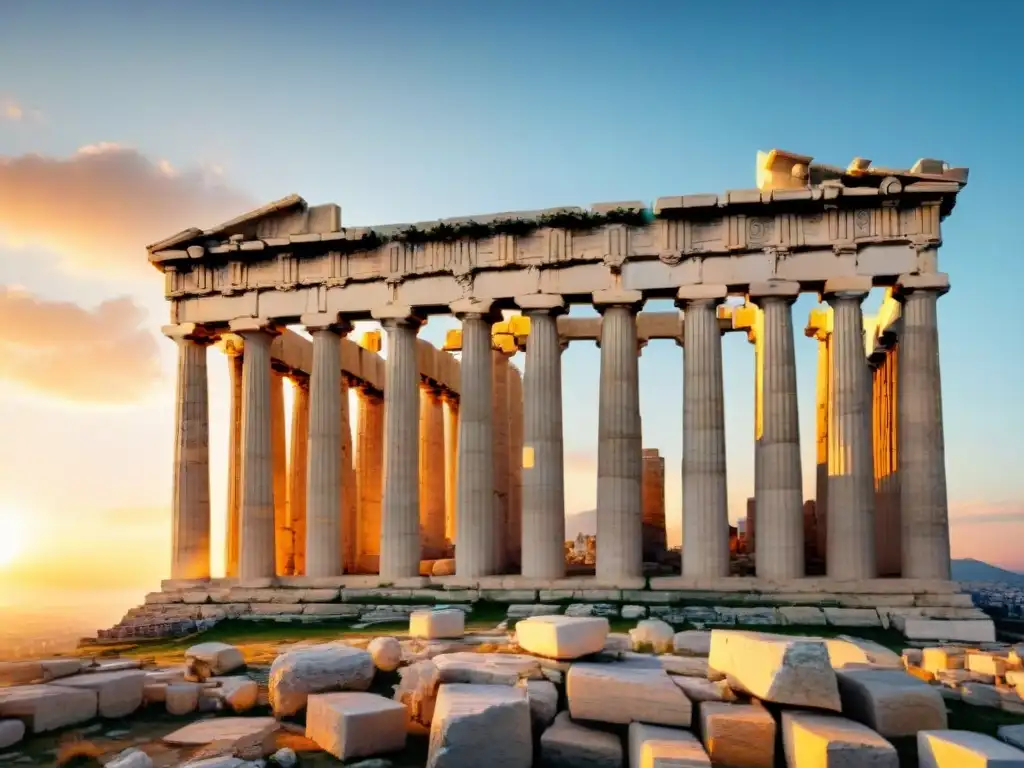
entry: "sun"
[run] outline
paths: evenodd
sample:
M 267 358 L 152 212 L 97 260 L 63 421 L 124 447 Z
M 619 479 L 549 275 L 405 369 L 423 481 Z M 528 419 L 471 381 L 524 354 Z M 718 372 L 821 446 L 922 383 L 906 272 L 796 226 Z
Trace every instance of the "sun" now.
M 21 554 L 24 543 L 24 519 L 22 513 L 6 507 L 0 507 L 0 568 L 9 565 Z

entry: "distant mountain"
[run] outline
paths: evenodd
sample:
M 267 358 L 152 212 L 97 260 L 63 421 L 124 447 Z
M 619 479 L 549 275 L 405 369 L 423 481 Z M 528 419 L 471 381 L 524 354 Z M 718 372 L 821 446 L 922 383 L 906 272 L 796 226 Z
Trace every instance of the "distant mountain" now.
M 597 530 L 596 521 L 596 510 L 588 510 L 575 513 L 566 516 L 565 529 L 566 540 L 574 540 L 581 532 L 585 535 L 596 535 Z
M 1024 574 L 1000 568 L 978 560 L 967 559 L 952 560 L 952 577 L 954 581 L 980 581 L 1001 582 L 1024 586 Z

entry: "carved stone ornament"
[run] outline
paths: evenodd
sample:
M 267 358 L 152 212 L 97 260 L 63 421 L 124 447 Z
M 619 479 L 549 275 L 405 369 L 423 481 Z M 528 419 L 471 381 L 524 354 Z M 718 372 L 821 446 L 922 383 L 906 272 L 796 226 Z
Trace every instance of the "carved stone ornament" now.
M 672 266 L 679 264 L 682 259 L 682 252 L 677 250 L 675 251 L 663 251 L 659 253 L 658 257 L 661 262 L 667 265 Z

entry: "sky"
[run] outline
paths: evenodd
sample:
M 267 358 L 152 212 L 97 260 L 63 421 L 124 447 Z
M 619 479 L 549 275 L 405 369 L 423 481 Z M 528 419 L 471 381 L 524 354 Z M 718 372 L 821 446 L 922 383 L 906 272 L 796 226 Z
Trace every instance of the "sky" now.
M 0 600 L 19 583 L 64 589 L 154 588 L 168 573 L 175 349 L 158 331 L 169 319 L 160 274 L 147 264 L 144 246 L 189 226 L 210 226 L 295 191 L 312 204 L 337 202 L 346 226 L 387 223 L 754 187 L 755 151 L 781 147 L 841 166 L 857 155 L 888 167 L 908 167 L 924 156 L 971 168 L 970 182 L 945 225 L 940 264 L 953 288 L 940 302 L 941 361 L 953 554 L 1024 570 L 1022 347 L 1014 295 L 1024 277 L 1019 245 L 1018 165 L 1024 98 L 1024 71 L 1017 50 L 1024 5 L 939 2 L 860 2 L 856 12 L 815 2 L 709 3 L 531 2 L 137 3 L 92 1 L 0 5 L 0 480 L 0 539 L 18 543 L 16 556 L 0 568 Z M 644 444 L 665 455 L 670 541 L 679 539 L 682 354 L 671 342 L 653 342 L 640 360 Z M 563 355 L 568 514 L 595 507 L 598 350 L 578 342 Z M 730 513 L 735 521 L 753 490 L 753 349 L 741 333 L 724 337 Z M 228 400 L 226 362 L 210 352 L 211 460 L 216 570 L 223 540 Z M 800 335 L 797 350 L 805 489 L 813 497 L 815 345 Z M 793 309 L 798 330 L 818 300 L 805 293 Z M 434 318 L 421 334 L 438 343 L 452 322 Z

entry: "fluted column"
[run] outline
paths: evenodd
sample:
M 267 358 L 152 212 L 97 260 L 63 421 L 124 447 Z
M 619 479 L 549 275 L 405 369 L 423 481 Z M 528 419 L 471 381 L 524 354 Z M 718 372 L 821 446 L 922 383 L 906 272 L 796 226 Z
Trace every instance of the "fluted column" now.
M 458 449 L 459 413 L 459 400 L 458 396 L 446 391 L 442 396 L 444 407 L 445 476 L 445 500 L 446 504 L 445 523 L 445 535 L 448 545 L 454 545 L 456 541 L 456 505 Z
M 493 377 L 490 302 L 463 301 L 452 304 L 451 310 L 462 321 L 462 353 L 460 365 L 460 389 L 456 508 L 456 574 L 461 577 L 475 577 L 493 574 L 496 566 L 495 555 L 494 474 L 492 384 Z
M 373 313 L 387 331 L 387 346 L 384 426 L 385 442 L 384 453 L 380 577 L 392 579 L 418 576 L 420 560 L 419 503 L 419 377 L 416 339 L 421 320 L 407 307 L 392 307 Z
M 805 335 L 817 341 L 816 394 L 816 465 L 815 490 L 816 554 L 823 562 L 827 560 L 827 510 L 828 470 L 828 427 L 830 420 L 831 399 L 829 395 L 831 360 L 831 331 L 832 313 L 830 309 L 816 309 L 811 311 Z
M 705 285 L 680 288 L 677 294 L 677 302 L 684 312 L 683 369 L 683 450 L 682 473 L 683 497 L 683 539 L 682 572 L 687 577 L 723 577 L 729 575 L 729 538 L 721 335 L 716 308 L 727 296 L 727 286 Z M 758 520 L 758 539 L 763 528 Z
M 763 355 L 761 427 L 760 434 L 760 466 L 755 493 L 761 536 L 756 558 L 757 576 L 764 579 L 785 580 L 804 576 L 803 488 L 801 466 L 795 350 L 791 306 L 801 291 L 798 283 L 778 281 L 750 285 L 751 298 L 763 311 Z
M 509 480 L 508 360 L 504 352 L 492 349 L 492 444 L 494 468 L 493 473 L 493 494 L 495 534 L 492 538 L 494 553 L 495 573 L 506 573 L 508 566 L 508 552 L 509 500 L 508 496 Z
M 280 575 L 287 575 L 293 559 L 293 533 L 290 527 L 290 516 L 288 508 L 288 488 L 286 431 L 284 405 L 284 387 L 287 379 L 284 373 L 272 367 L 270 398 L 272 457 L 274 497 L 275 537 L 275 574 Z
M 381 533 L 381 510 L 384 432 L 384 404 L 380 394 L 363 389 L 358 396 L 358 433 L 356 447 L 356 476 L 358 500 L 358 558 L 359 568 L 368 572 L 379 572 L 379 564 Z
M 875 578 L 877 574 L 874 546 L 874 500 L 871 425 L 871 384 L 865 352 L 861 303 L 871 288 L 871 279 L 855 277 L 826 281 L 824 296 L 833 309 L 832 358 L 830 389 L 832 404 L 829 427 L 828 548 L 828 574 L 830 578 L 848 580 Z
M 521 573 L 522 559 L 522 455 L 524 435 L 523 430 L 523 390 L 521 374 L 517 367 L 510 363 L 507 367 L 508 377 L 508 436 L 509 440 L 508 455 L 508 513 L 506 563 L 511 573 Z
M 178 352 L 175 428 L 174 473 L 172 496 L 172 558 L 171 579 L 204 579 L 210 576 L 209 428 L 206 349 L 212 341 L 201 326 L 189 323 L 173 326 L 164 326 L 163 333 L 177 342 Z
M 359 501 L 359 493 L 357 485 L 350 413 L 350 391 L 348 377 L 342 373 L 340 384 L 340 411 L 339 416 L 341 441 L 340 464 L 339 474 L 341 489 L 340 529 L 342 538 L 340 547 L 344 573 L 352 573 L 358 570 L 358 557 L 359 525 L 358 521 Z
M 423 559 L 432 560 L 442 557 L 445 545 L 445 479 L 444 418 L 440 392 L 435 385 L 420 383 L 420 449 L 419 453 L 420 523 Z
M 293 386 L 293 402 L 290 437 L 290 458 L 288 464 L 288 507 L 292 544 L 292 562 L 286 572 L 291 575 L 305 575 L 306 534 L 306 496 L 308 465 L 309 424 L 310 416 L 309 381 L 306 376 L 297 375 L 292 378 Z
M 243 368 L 241 539 L 239 566 L 239 578 L 244 579 L 273 577 L 275 573 L 275 520 L 273 460 L 271 433 L 271 381 L 272 377 L 270 347 L 277 330 L 260 320 L 246 318 L 232 321 L 231 330 L 242 335 L 245 349 Z
M 308 436 L 308 449 L 306 535 L 306 575 L 312 577 L 326 577 L 342 575 L 341 486 L 341 375 L 340 340 L 348 330 L 348 325 L 339 324 L 337 316 L 324 317 L 313 315 L 300 318 L 313 338 L 313 361 L 310 379 L 310 410 Z
M 638 346 L 636 314 L 643 302 L 642 294 L 637 291 L 609 290 L 594 293 L 593 302 L 602 315 L 600 346 L 601 353 L 598 428 L 597 531 L 596 572 L 598 581 L 614 582 L 620 578 L 642 577 L 642 434 L 639 404 L 638 373 Z
M 563 444 L 561 345 L 555 318 L 566 309 L 562 297 L 538 294 L 516 298 L 517 303 L 530 319 L 530 331 L 527 337 L 526 360 L 523 381 L 523 455 L 514 458 L 522 465 L 522 576 L 531 578 L 556 579 L 565 575 L 564 463 Z
M 902 574 L 905 578 L 950 579 L 950 551 L 937 319 L 937 299 L 949 289 L 948 275 L 941 274 L 900 276 L 896 294 L 901 303 L 902 333 L 899 343 L 898 366 L 898 411 L 900 506 L 902 530 Z
M 222 346 L 228 362 L 229 384 L 230 389 L 226 527 L 225 538 L 225 576 L 233 578 L 238 577 L 240 537 L 241 467 L 242 423 L 242 373 L 244 352 L 241 338 L 229 335 L 223 342 Z

